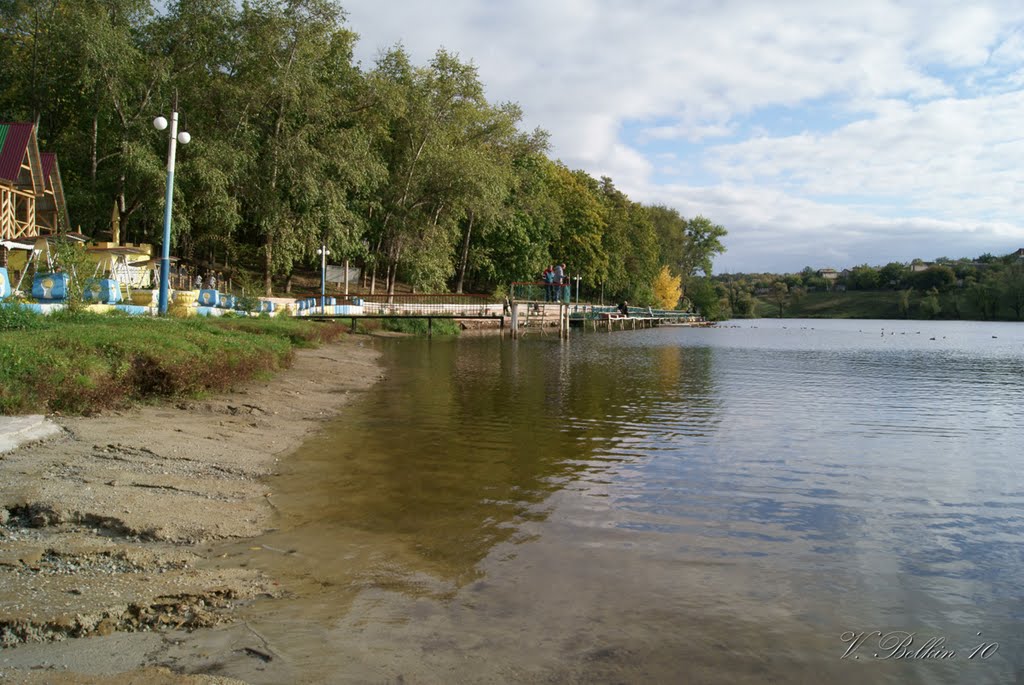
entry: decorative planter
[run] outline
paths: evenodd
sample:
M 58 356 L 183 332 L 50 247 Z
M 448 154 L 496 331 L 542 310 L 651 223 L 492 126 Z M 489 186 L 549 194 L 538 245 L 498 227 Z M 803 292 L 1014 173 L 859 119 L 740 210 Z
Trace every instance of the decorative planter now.
M 154 289 L 155 290 L 133 290 L 131 294 L 131 303 L 134 305 L 148 307 L 158 306 L 159 291 Z

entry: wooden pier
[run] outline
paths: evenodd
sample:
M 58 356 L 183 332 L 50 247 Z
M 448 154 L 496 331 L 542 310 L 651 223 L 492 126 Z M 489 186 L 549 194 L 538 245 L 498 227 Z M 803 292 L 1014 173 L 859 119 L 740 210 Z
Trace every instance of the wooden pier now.
M 694 327 L 713 325 L 691 312 L 639 310 L 624 316 L 611 307 L 532 301 L 514 301 L 510 303 L 511 317 L 509 330 L 511 337 L 516 338 L 532 328 L 542 330 L 556 327 L 560 338 L 568 338 L 570 329 L 612 332 L 616 331 L 645 329 L 666 326 Z

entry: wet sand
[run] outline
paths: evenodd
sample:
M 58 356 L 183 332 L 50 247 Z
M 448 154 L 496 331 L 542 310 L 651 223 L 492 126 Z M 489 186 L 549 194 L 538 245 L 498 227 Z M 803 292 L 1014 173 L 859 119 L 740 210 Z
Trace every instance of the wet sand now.
M 262 572 L 210 561 L 223 540 L 250 538 L 267 531 L 276 510 L 265 480 L 298 446 L 350 400 L 382 377 L 377 355 L 366 337 L 352 336 L 337 344 L 297 352 L 293 366 L 269 379 L 244 383 L 227 394 L 81 418 L 55 418 L 62 429 L 60 436 L 0 456 L 0 681 L 15 683 L 163 683 L 233 682 L 216 676 L 182 676 L 175 656 L 165 653 L 184 637 L 236 623 L 238 606 L 257 598 L 278 596 L 278 584 Z M 272 658 L 251 627 L 229 644 L 210 643 L 227 655 L 250 661 L 256 669 Z

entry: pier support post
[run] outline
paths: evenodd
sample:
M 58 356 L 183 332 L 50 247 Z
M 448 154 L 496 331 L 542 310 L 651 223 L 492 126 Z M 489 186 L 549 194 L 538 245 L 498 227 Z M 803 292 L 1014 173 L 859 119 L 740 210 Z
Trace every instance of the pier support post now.
M 513 301 L 511 304 L 511 339 L 518 339 L 518 309 L 519 307 L 518 302 Z

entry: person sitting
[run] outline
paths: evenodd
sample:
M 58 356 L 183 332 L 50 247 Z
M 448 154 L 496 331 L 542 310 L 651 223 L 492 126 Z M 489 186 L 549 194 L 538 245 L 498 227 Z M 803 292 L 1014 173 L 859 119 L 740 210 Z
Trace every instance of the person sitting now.
M 621 315 L 629 317 L 628 302 L 624 300 L 619 306 L 618 309 Z

